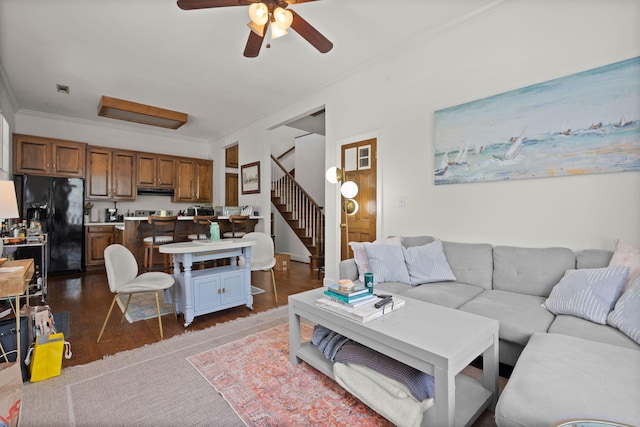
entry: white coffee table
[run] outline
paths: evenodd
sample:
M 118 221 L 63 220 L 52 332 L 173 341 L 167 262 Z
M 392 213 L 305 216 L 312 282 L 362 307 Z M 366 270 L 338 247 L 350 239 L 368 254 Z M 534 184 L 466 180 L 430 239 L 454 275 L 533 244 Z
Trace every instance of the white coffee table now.
M 324 287 L 289 296 L 289 338 L 291 363 L 296 364 L 303 360 L 333 379 L 332 363 L 310 342 L 301 342 L 300 319 L 304 318 L 324 326 L 340 334 L 435 377 L 435 404 L 425 412 L 422 424 L 433 426 L 460 426 L 471 425 L 486 408 L 495 408 L 498 397 L 498 321 L 405 297 L 406 305 L 402 308 L 366 323 L 347 319 L 315 305 L 314 301 L 322 296 Z M 459 373 L 479 355 L 483 355 L 483 380 L 478 381 Z

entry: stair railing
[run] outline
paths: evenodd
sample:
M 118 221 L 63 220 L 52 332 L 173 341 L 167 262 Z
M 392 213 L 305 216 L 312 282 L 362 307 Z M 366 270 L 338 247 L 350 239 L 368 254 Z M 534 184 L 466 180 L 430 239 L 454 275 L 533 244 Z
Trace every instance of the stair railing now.
M 279 202 L 285 206 L 285 210 L 290 213 L 290 221 L 287 221 L 293 228 L 292 221 L 298 230 L 293 229 L 309 249 L 313 256 L 324 257 L 324 243 L 325 221 L 323 209 L 301 186 L 286 170 L 280 162 L 272 155 L 271 179 L 272 201 L 276 198 Z M 305 242 L 302 237 L 306 238 L 305 240 L 310 241 L 310 245 Z

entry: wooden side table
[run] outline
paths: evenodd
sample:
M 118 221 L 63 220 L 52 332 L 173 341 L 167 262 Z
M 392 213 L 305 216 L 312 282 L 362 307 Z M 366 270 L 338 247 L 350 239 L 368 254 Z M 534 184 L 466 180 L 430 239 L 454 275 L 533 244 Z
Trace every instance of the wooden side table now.
M 27 292 L 29 284 L 34 273 L 34 259 L 22 259 L 7 262 L 0 267 L 0 298 L 16 298 L 16 303 L 12 307 L 16 320 L 16 348 L 17 354 L 16 361 L 21 364 L 21 357 L 20 352 L 21 346 L 20 340 L 21 336 L 20 327 L 20 297 Z M 15 268 L 20 267 L 15 271 L 2 271 L 5 269 Z

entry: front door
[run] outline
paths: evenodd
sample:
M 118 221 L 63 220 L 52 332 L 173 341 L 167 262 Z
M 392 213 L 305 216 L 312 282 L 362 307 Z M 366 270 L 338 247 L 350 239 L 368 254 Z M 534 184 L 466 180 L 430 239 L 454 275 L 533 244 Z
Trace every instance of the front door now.
M 376 199 L 377 187 L 377 169 L 376 152 L 377 140 L 374 138 L 342 146 L 342 168 L 345 173 L 345 181 L 354 181 L 358 187 L 358 193 L 353 199 L 357 204 L 357 212 L 347 216 L 344 207 L 345 198 L 341 196 L 341 259 L 353 258 L 353 253 L 347 242 L 373 242 L 376 238 L 376 229 L 377 207 Z

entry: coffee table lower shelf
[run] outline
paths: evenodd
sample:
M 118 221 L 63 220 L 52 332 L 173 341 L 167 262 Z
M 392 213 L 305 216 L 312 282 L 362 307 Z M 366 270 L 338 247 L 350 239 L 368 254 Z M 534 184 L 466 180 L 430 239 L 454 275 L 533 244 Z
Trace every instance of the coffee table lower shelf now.
M 489 406 L 492 400 L 492 393 L 483 387 L 479 381 L 462 374 L 457 374 L 455 381 L 455 398 L 456 404 L 455 421 L 455 426 L 467 426 L 477 419 L 482 412 Z M 299 359 L 304 361 L 325 375 L 335 380 L 333 373 L 332 363 L 310 342 L 305 342 L 296 351 L 295 356 Z M 428 409 L 424 414 L 422 426 L 436 426 L 435 411 Z

